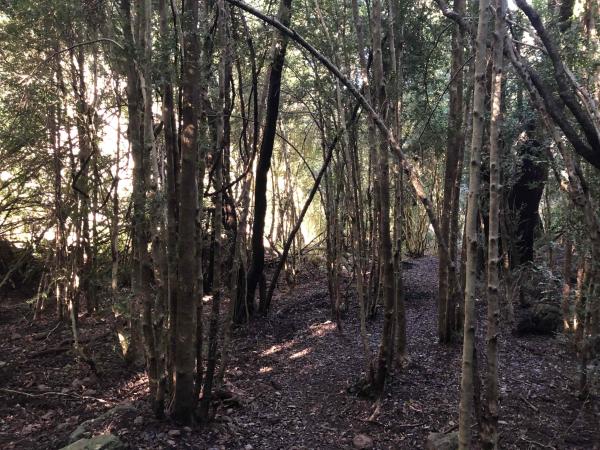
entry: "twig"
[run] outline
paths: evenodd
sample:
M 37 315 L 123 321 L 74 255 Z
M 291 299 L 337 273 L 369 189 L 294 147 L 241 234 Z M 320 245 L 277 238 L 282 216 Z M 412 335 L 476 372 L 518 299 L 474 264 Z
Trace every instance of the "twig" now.
M 520 396 L 521 399 L 532 409 L 537 412 L 539 412 L 539 409 L 523 396 Z
M 457 423 L 442 431 L 446 434 L 458 429 L 459 426 L 458 423 Z
M 65 48 L 57 50 L 46 58 L 33 69 L 29 76 L 25 79 L 24 84 L 27 84 L 33 77 L 40 67 L 48 63 L 52 59 L 57 56 L 61 54 L 72 50 L 79 47 L 102 42 L 110 43 L 118 47 L 119 49 L 124 50 L 124 47 L 119 43 L 112 39 L 103 37 L 97 39 L 80 42 Z
M 366 421 L 372 423 L 380 424 L 376 420 L 379 416 L 381 411 L 381 398 L 378 398 L 376 402 L 374 411 Z
M 543 448 L 548 448 L 556 450 L 556 447 L 549 445 L 543 444 L 537 441 L 530 439 L 527 438 L 523 436 L 522 436 L 519 438 L 525 442 L 536 445 Z
M 17 394 L 29 397 L 33 397 L 33 398 L 46 396 L 51 395 L 63 396 L 77 398 L 79 399 L 92 400 L 105 404 L 111 404 L 111 402 L 101 399 L 94 397 L 89 396 L 58 392 L 46 392 L 38 394 L 35 394 L 22 391 L 15 390 L 4 388 L 0 389 L 0 390 L 9 393 Z
M 585 400 L 583 400 L 582 405 L 578 413 L 575 418 L 570 424 L 560 435 L 556 433 L 550 442 L 552 443 L 563 439 L 565 435 L 567 435 L 575 423 L 579 419 L 582 414 L 585 407 L 586 403 L 589 399 L 589 393 Z
M 62 322 L 60 321 L 58 321 L 57 325 L 47 334 L 45 338 L 42 342 L 45 342 L 52 334 L 57 329 L 62 325 Z
M 67 338 L 59 343 L 58 346 L 48 348 L 40 350 L 36 352 L 29 354 L 31 358 L 43 356 L 49 354 L 60 353 L 68 351 L 74 348 L 70 345 L 74 342 L 73 338 Z M 112 330 L 107 332 L 96 336 L 87 337 L 79 339 L 79 344 L 81 344 L 96 340 L 100 340 L 112 334 Z
M 413 428 L 421 426 L 427 423 L 425 422 L 417 422 L 415 423 L 394 425 L 395 428 Z M 454 428 L 455 428 L 458 426 L 456 425 Z M 450 432 L 452 430 L 451 428 Z

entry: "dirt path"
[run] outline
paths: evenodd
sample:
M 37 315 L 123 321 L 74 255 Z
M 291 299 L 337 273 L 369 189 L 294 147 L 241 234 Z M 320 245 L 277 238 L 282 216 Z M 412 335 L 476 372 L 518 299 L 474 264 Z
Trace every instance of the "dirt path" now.
M 355 396 L 352 388 L 361 377 L 364 361 L 359 338 L 356 305 L 350 288 L 342 333 L 328 320 L 330 310 L 325 278 L 316 270 L 304 272 L 296 286 L 277 293 L 272 316 L 236 330 L 233 341 L 236 356 L 227 375 L 228 386 L 238 394 L 239 402 L 218 404 L 214 425 L 208 429 L 188 430 L 154 420 L 143 398 L 144 379 L 141 374 L 124 370 L 113 349 L 115 343 L 111 336 L 98 338 L 93 348 L 100 367 L 110 378 L 90 379 L 89 368 L 76 363 L 68 352 L 31 359 L 31 354 L 68 336 L 67 330 L 56 331 L 45 337 L 54 325 L 52 321 L 30 324 L 26 309 L 13 304 L 11 313 L 4 305 L 0 319 L 0 334 L 3 365 L 0 369 L 0 388 L 40 394 L 67 389 L 68 396 L 47 395 L 32 397 L 0 391 L 0 448 L 57 448 L 81 421 L 98 415 L 124 400 L 131 401 L 138 410 L 93 425 L 91 432 L 112 431 L 134 448 L 317 449 L 352 449 L 352 440 L 359 433 L 372 438 L 377 449 L 421 449 L 429 432 L 453 429 L 457 424 L 460 348 L 439 346 L 436 339 L 435 305 L 437 262 L 432 256 L 414 260 L 406 273 L 407 328 L 410 362 L 403 372 L 395 374 L 387 388 L 381 411 L 375 422 L 366 421 L 374 410 L 372 402 Z M 600 448 L 600 407 L 597 400 L 579 401 L 574 388 L 575 364 L 561 339 L 542 337 L 517 338 L 509 334 L 501 339 L 500 387 L 502 396 L 501 431 L 502 448 Z M 82 334 L 102 333 L 110 327 L 108 321 L 85 319 Z M 368 327 L 374 352 L 379 339 L 380 317 Z M 73 386 L 73 379 L 83 381 L 83 386 Z M 484 305 L 480 303 L 477 310 L 483 315 Z M 21 338 L 6 339 L 16 332 Z

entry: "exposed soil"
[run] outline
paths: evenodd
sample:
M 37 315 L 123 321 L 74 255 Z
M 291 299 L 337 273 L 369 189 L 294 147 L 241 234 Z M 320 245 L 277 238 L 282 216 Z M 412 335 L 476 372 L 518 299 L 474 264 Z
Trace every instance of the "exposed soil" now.
M 353 437 L 362 433 L 373 439 L 376 449 L 421 449 L 429 432 L 451 430 L 457 427 L 461 347 L 440 346 L 436 338 L 437 259 L 430 257 L 414 260 L 405 273 L 409 363 L 393 375 L 378 413 L 369 421 L 375 407 L 372 400 L 358 398 L 354 391 L 365 365 L 359 339 L 357 306 L 351 287 L 347 292 L 349 308 L 344 317 L 342 334 L 329 319 L 330 311 L 325 278 L 317 268 L 308 268 L 301 274 L 295 287 L 284 288 L 275 296 L 272 315 L 235 330 L 233 341 L 234 355 L 227 377 L 227 387 L 236 394 L 234 399 L 215 404 L 216 418 L 210 427 L 187 429 L 154 420 L 146 402 L 146 380 L 142 372 L 127 368 L 119 357 L 110 315 L 81 319 L 81 336 L 89 355 L 95 360 L 99 374 L 96 378 L 87 363 L 78 361 L 70 350 L 70 331 L 50 317 L 33 322 L 30 307 L 19 298 L 1 298 L 0 307 L 0 449 L 56 449 L 67 443 L 68 437 L 79 424 L 127 401 L 137 408 L 94 423 L 90 433 L 112 432 L 135 449 L 181 448 L 266 449 L 334 449 L 353 448 Z M 500 339 L 501 448 L 600 449 L 600 404 L 597 397 L 577 398 L 576 364 L 565 340 L 560 337 L 517 337 L 505 332 Z M 381 326 L 381 315 L 368 326 L 374 352 Z M 485 314 L 483 302 L 477 304 L 481 319 Z

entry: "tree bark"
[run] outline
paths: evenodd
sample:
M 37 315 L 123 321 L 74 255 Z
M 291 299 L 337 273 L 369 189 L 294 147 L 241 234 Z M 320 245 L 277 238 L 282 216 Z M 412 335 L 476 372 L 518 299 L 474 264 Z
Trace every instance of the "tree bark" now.
M 449 93 L 448 132 L 446 163 L 444 177 L 444 192 L 440 225 L 441 233 L 446 238 L 450 248 L 456 245 L 456 241 L 451 238 L 457 234 L 451 234 L 451 227 L 453 216 L 459 212 L 454 206 L 459 199 L 455 197 L 455 187 L 457 181 L 464 142 L 463 117 L 463 80 L 462 71 L 464 55 L 464 45 L 463 32 L 459 26 L 455 24 L 452 36 L 452 56 L 451 73 L 456 75 L 450 86 Z M 453 285 L 456 279 L 456 266 L 453 260 L 451 252 L 439 251 L 439 280 L 438 303 L 438 337 L 441 343 L 449 343 L 452 339 L 452 334 L 457 331 L 455 306 L 452 293 L 457 287 Z M 465 11 L 465 0 L 456 0 L 454 4 L 454 12 L 463 15 Z
M 166 236 L 167 270 L 166 281 L 169 332 L 168 351 L 168 381 L 171 386 L 173 382 L 173 372 L 172 361 L 174 356 L 176 344 L 177 278 L 177 229 L 178 207 L 177 176 L 179 169 L 179 155 L 176 134 L 176 124 L 174 106 L 173 76 L 170 68 L 171 64 L 168 54 L 164 53 L 161 57 L 162 73 L 162 118 L 164 125 L 164 133 L 166 160 L 166 191 L 167 195 L 166 206 L 166 221 L 167 231 Z M 160 31 L 161 37 L 165 42 L 171 39 L 168 24 L 167 0 L 160 0 L 159 4 L 160 20 Z
M 215 210 L 213 218 L 214 250 L 213 294 L 210 321 L 208 333 L 208 348 L 206 374 L 204 378 L 203 395 L 200 407 L 200 418 L 205 424 L 209 419 L 209 414 L 215 370 L 216 370 L 220 307 L 224 283 L 222 279 L 223 251 L 222 233 L 223 227 L 223 182 L 224 158 L 229 154 L 230 138 L 230 115 L 232 109 L 230 91 L 232 73 L 231 64 L 231 48 L 228 41 L 229 37 L 228 25 L 229 15 L 223 0 L 218 0 L 218 32 L 221 55 L 219 67 L 219 105 L 217 125 L 217 146 L 212 155 L 212 163 L 213 183 L 216 194 L 214 198 L 214 206 Z
M 501 157 L 501 141 L 500 131 L 503 119 L 502 114 L 502 91 L 504 56 L 504 45 L 506 30 L 505 18 L 506 14 L 506 0 L 495 0 L 495 24 L 493 48 L 493 61 L 491 95 L 490 155 L 489 160 L 489 206 L 487 282 L 487 325 L 486 342 L 487 348 L 486 415 L 482 429 L 483 449 L 498 449 L 498 419 L 499 413 L 498 394 L 498 358 L 499 306 L 498 294 L 499 290 L 499 268 L 500 264 L 499 243 L 499 224 L 501 189 L 500 183 Z
M 479 0 L 479 16 L 476 43 L 475 68 L 475 87 L 473 99 L 473 130 L 471 144 L 469 190 L 466 223 L 467 250 L 464 310 L 464 330 L 459 418 L 459 450 L 466 450 L 471 449 L 471 429 L 473 409 L 474 377 L 475 330 L 476 326 L 475 303 L 477 272 L 478 230 L 478 206 L 480 182 L 480 167 L 485 115 L 486 76 L 486 43 L 488 27 L 488 16 L 489 0 Z
M 392 252 L 392 243 L 390 229 L 390 195 L 388 145 L 387 137 L 380 132 L 380 139 L 377 157 L 377 163 L 379 178 L 378 187 L 380 200 L 378 213 L 379 223 L 379 246 L 380 262 L 382 269 L 382 283 L 384 306 L 384 322 L 373 384 L 374 389 L 378 396 L 382 394 L 389 369 L 390 358 L 393 347 L 395 288 Z M 371 27 L 373 51 L 373 73 L 375 97 L 379 115 L 385 119 L 387 116 L 388 110 L 383 73 L 382 42 L 382 6 L 380 0 L 374 0 L 371 18 Z
M 132 230 L 132 257 L 133 261 L 132 276 L 132 288 L 134 294 L 129 306 L 130 324 L 131 337 L 126 358 L 129 362 L 136 362 L 140 357 L 141 334 L 140 330 L 140 310 L 144 300 L 143 284 L 141 276 L 142 260 L 139 249 L 143 238 L 143 210 L 145 201 L 144 197 L 142 157 L 143 153 L 142 115 L 143 105 L 140 83 L 134 60 L 137 51 L 134 39 L 134 33 L 130 0 L 121 0 L 121 7 L 124 19 L 124 35 L 126 46 L 127 66 L 127 83 L 128 125 L 127 133 L 131 148 L 132 158 L 134 162 L 133 175 L 133 186 L 132 201 L 133 205 Z
M 177 422 L 188 424 L 193 421 L 193 414 L 197 401 L 195 393 L 196 321 L 201 319 L 196 317 L 197 296 L 201 293 L 201 286 L 196 286 L 197 273 L 196 248 L 196 222 L 198 195 L 197 167 L 198 155 L 198 116 L 200 101 L 198 88 L 199 48 L 198 24 L 199 20 L 198 0 L 184 0 L 184 12 L 181 17 L 184 58 L 182 62 L 182 106 L 181 165 L 179 203 L 178 276 L 175 364 L 175 379 L 173 409 L 173 417 Z M 203 201 L 200 196 L 200 209 Z

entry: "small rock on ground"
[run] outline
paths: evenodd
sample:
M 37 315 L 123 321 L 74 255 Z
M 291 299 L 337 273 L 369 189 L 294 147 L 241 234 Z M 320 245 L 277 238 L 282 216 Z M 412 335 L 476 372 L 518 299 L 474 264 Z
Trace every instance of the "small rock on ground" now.
M 363 434 L 359 434 L 355 436 L 353 440 L 353 444 L 355 448 L 363 450 L 372 449 L 374 444 L 372 439 L 368 436 Z
M 111 434 L 103 434 L 98 436 L 87 439 L 81 439 L 61 449 L 62 450 L 121 450 L 125 448 L 123 444 L 119 439 L 119 438 Z
M 430 433 L 427 439 L 425 447 L 426 450 L 454 450 L 458 449 L 458 435 L 457 431 L 452 433 Z

